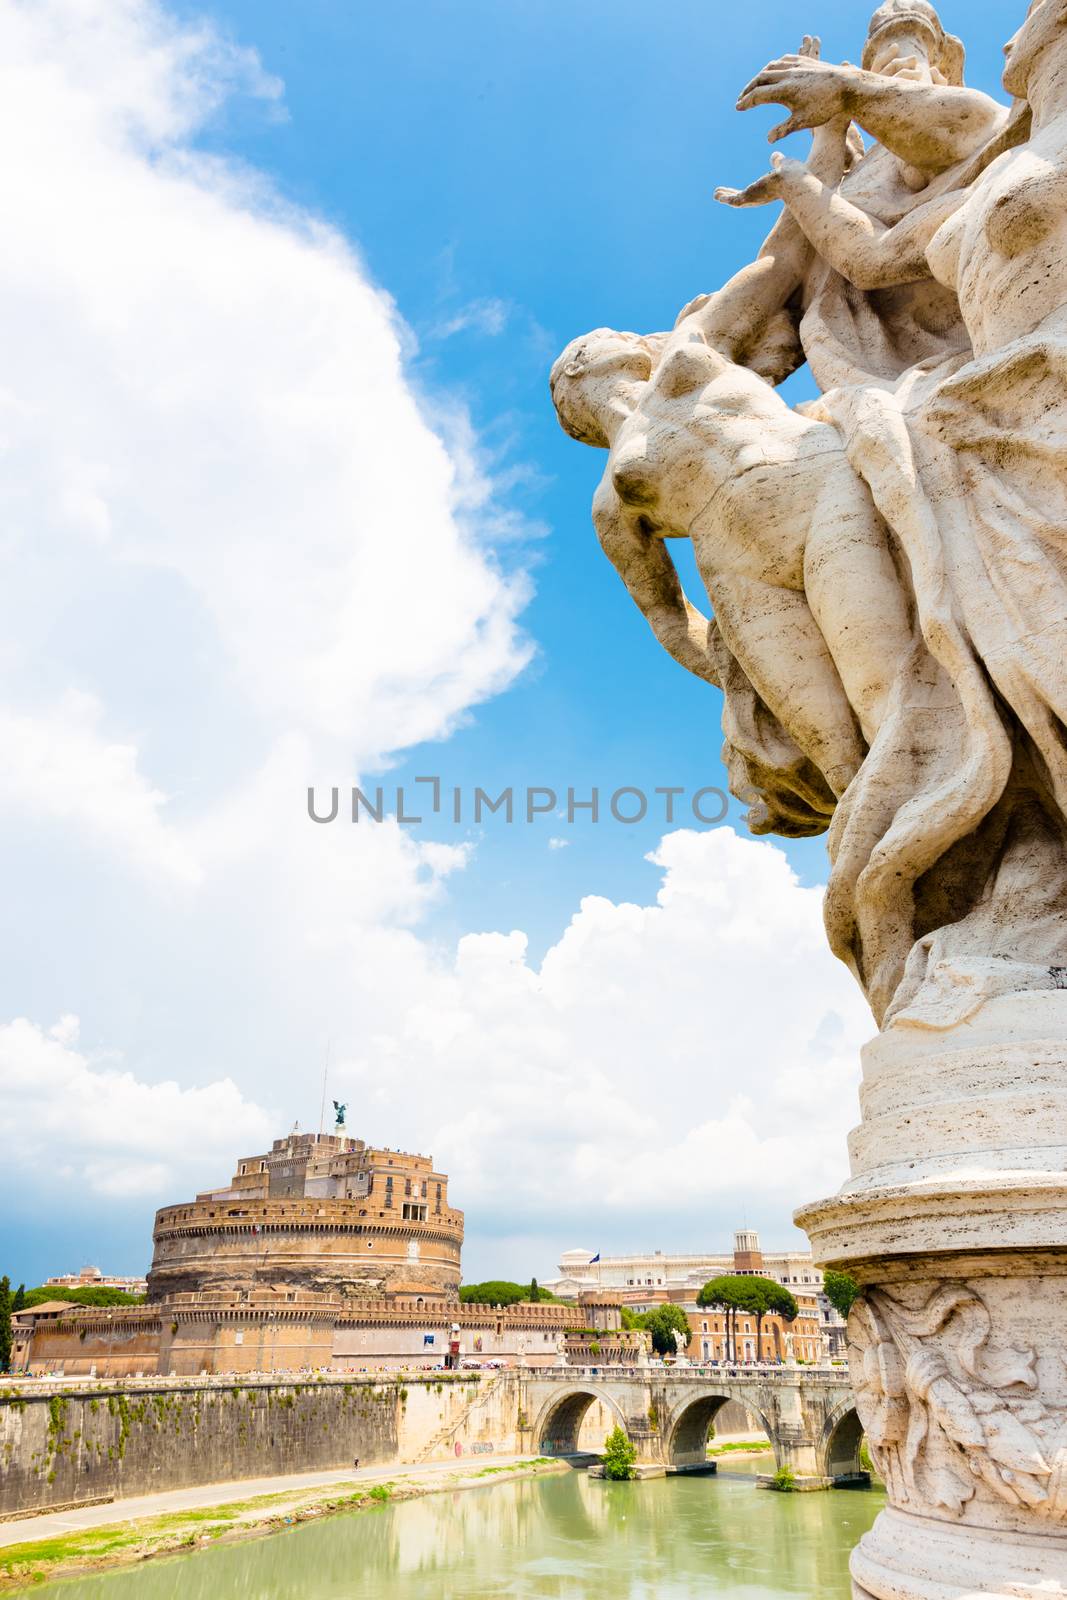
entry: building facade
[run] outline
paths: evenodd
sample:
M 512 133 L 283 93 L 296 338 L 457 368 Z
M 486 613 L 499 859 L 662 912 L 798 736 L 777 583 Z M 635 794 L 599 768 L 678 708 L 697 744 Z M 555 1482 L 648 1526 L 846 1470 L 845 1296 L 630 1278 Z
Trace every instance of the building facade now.
M 454 1345 L 461 1363 L 470 1365 L 555 1366 L 566 1360 L 575 1309 L 551 1303 L 490 1307 L 404 1297 L 373 1301 L 259 1290 L 244 1300 L 201 1294 L 180 1295 L 154 1305 L 116 1309 L 51 1306 L 15 1315 L 12 1369 L 72 1376 L 116 1377 L 320 1371 L 349 1372 L 442 1368 Z
M 688 1314 L 695 1336 L 688 1353 L 691 1359 L 726 1359 L 716 1341 L 724 1331 L 712 1325 L 723 1320 L 699 1309 L 695 1297 L 706 1282 L 721 1275 L 746 1274 L 765 1276 L 787 1287 L 797 1300 L 801 1313 L 792 1327 L 781 1327 L 781 1341 L 791 1332 L 796 1347 L 795 1356 L 802 1361 L 845 1358 L 845 1324 L 825 1295 L 822 1274 L 807 1251 L 763 1251 L 757 1231 L 745 1228 L 736 1232 L 732 1254 L 668 1254 L 658 1251 L 643 1254 L 594 1256 L 587 1250 L 569 1250 L 560 1257 L 558 1279 L 545 1285 L 555 1294 L 569 1298 L 597 1290 L 608 1291 L 629 1309 L 639 1313 L 664 1303 L 678 1303 Z M 779 1344 L 767 1345 L 775 1337 L 766 1318 L 761 1330 L 759 1358 L 755 1351 L 756 1334 L 754 1325 L 740 1337 L 751 1341 L 753 1355 L 745 1357 L 739 1344 L 738 1359 L 778 1359 Z M 811 1345 L 816 1350 L 812 1357 L 805 1353 Z M 776 1353 L 763 1355 L 769 1347 Z
M 99 1267 L 87 1264 L 76 1274 L 64 1274 L 51 1276 L 44 1280 L 44 1287 L 60 1289 L 81 1288 L 101 1288 L 116 1289 L 131 1295 L 144 1295 L 148 1291 L 145 1277 L 123 1276 L 103 1273 Z

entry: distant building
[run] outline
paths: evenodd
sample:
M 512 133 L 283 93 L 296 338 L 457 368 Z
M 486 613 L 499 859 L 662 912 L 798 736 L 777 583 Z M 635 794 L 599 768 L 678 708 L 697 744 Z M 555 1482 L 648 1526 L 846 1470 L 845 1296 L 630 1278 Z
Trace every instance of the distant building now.
M 157 1212 L 147 1305 L 92 1309 L 57 1301 L 17 1316 L 14 1366 L 41 1372 L 103 1376 L 323 1370 L 360 1371 L 442 1366 L 452 1357 L 474 1364 L 558 1365 L 583 1312 L 551 1302 L 498 1308 L 458 1303 L 464 1216 L 448 1204 L 448 1180 L 430 1157 L 367 1144 L 338 1130 L 327 1136 L 294 1131 L 261 1154 L 241 1158 L 229 1183 Z M 613 1353 L 634 1352 L 641 1347 L 618 1329 L 618 1306 L 614 1326 L 602 1335 Z
M 791 1331 L 795 1354 L 804 1360 L 842 1357 L 845 1352 L 845 1324 L 824 1293 L 822 1274 L 807 1251 L 763 1251 L 756 1230 L 742 1229 L 736 1232 L 732 1254 L 666 1254 L 661 1252 L 627 1255 L 594 1255 L 587 1250 L 569 1250 L 560 1257 L 558 1279 L 544 1285 L 555 1294 L 572 1299 L 592 1289 L 612 1291 L 628 1309 L 639 1312 L 667 1302 L 678 1304 L 687 1311 L 692 1329 L 710 1346 L 705 1354 L 700 1342 L 690 1347 L 691 1359 L 723 1359 L 716 1353 L 717 1319 L 696 1307 L 696 1294 L 710 1278 L 733 1273 L 766 1276 L 789 1288 L 802 1311 Z M 766 1318 L 760 1339 L 765 1348 L 773 1333 Z M 816 1354 L 805 1354 L 809 1342 Z M 750 1340 L 755 1343 L 754 1320 Z M 746 1359 L 740 1347 L 738 1359 Z
M 145 1277 L 133 1277 L 105 1274 L 96 1266 L 86 1265 L 76 1274 L 66 1274 L 50 1276 L 44 1282 L 44 1287 L 81 1288 L 103 1288 L 116 1289 L 132 1295 L 144 1295 L 148 1291 Z
M 431 1157 L 371 1146 L 341 1134 L 306 1134 L 295 1130 L 263 1154 L 242 1158 L 227 1185 L 199 1194 L 194 1201 L 163 1208 L 156 1214 L 148 1292 L 151 1304 L 178 1294 L 212 1293 L 235 1297 L 263 1289 L 284 1290 L 298 1296 L 380 1297 L 403 1296 L 454 1302 L 459 1294 L 464 1215 L 448 1206 L 447 1176 L 435 1169 Z

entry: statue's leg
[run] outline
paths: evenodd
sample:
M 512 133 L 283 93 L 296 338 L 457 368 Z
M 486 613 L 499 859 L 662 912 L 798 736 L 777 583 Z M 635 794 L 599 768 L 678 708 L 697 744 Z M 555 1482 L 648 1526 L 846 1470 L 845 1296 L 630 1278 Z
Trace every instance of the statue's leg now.
M 858 770 L 865 751 L 858 724 L 843 689 L 841 679 L 804 593 L 746 576 L 721 572 L 703 573 L 723 638 L 760 696 L 806 755 L 814 762 L 836 794 L 840 795 Z
M 902 582 L 891 552 L 886 525 L 874 505 L 869 491 L 842 453 L 837 465 L 826 473 L 812 518 L 804 557 L 804 587 L 813 613 L 840 674 L 847 695 L 870 744 L 881 723 L 891 685 L 912 651 L 912 630 Z

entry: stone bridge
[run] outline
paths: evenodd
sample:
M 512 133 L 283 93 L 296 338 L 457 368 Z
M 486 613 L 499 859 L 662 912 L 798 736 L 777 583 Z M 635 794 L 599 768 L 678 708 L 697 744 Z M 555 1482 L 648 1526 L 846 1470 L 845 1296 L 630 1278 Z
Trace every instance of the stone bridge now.
M 708 1433 L 719 1410 L 729 1399 L 740 1403 L 760 1423 L 773 1449 L 777 1467 L 789 1467 L 803 1487 L 856 1481 L 863 1476 L 860 1454 L 862 1432 L 846 1373 L 789 1368 L 753 1371 L 704 1369 L 554 1368 L 520 1376 L 520 1423 L 525 1446 L 540 1454 L 579 1455 L 583 1424 L 592 1405 L 599 1401 L 609 1417 L 622 1426 L 637 1448 L 639 1463 L 685 1472 L 706 1467 Z

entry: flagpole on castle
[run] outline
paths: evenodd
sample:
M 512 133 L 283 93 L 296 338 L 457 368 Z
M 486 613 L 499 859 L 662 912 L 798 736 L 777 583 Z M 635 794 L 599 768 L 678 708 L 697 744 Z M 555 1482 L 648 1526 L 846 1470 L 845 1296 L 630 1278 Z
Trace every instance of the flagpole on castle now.
M 319 1139 L 323 1138 L 324 1128 L 325 1104 L 327 1093 L 327 1081 L 332 1041 L 332 1036 L 328 1041 L 324 1066 L 320 1112 Z

